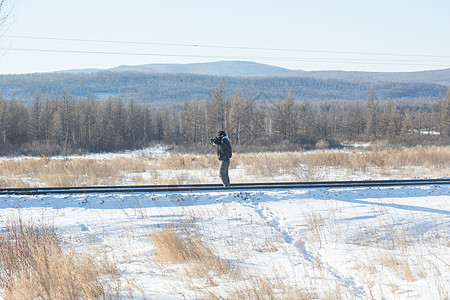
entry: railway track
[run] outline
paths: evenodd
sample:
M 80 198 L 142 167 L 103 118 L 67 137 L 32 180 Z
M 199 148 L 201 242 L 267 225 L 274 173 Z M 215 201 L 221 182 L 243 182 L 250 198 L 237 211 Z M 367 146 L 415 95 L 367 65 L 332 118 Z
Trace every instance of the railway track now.
M 450 184 L 450 178 L 443 178 L 439 179 L 416 179 L 394 180 L 376 180 L 354 181 L 330 181 L 308 182 L 287 182 L 265 183 L 237 183 L 232 185 L 230 189 L 218 184 L 202 184 L 180 185 L 152 185 L 130 186 L 101 186 L 79 187 L 54 187 L 32 188 L 4 188 L 0 189 L 0 195 L 34 195 L 57 194 L 88 194 L 111 193 L 147 193 L 170 192 L 201 191 L 240 190 L 256 190 L 279 189 L 308 189 L 313 188 L 354 187 L 370 187 L 393 186 L 430 185 L 445 185 Z

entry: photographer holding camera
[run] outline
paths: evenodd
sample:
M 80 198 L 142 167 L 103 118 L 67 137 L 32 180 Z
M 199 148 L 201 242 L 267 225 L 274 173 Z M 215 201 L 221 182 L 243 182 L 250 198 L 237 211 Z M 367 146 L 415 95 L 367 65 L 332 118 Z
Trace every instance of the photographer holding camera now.
M 226 135 L 225 131 L 218 131 L 217 136 L 209 141 L 217 148 L 217 154 L 220 164 L 219 174 L 224 186 L 226 187 L 230 187 L 230 180 L 228 174 L 228 169 L 230 165 L 230 159 L 232 156 L 232 150 L 230 142 L 227 135 Z

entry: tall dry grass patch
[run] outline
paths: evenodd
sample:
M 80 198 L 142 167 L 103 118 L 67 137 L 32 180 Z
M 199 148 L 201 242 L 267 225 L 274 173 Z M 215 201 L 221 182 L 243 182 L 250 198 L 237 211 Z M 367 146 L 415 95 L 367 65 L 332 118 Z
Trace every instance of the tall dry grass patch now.
M 167 169 L 172 170 L 196 170 L 208 168 L 218 165 L 218 161 L 215 155 L 208 154 L 199 156 L 195 155 L 174 155 L 166 157 L 158 157 L 151 160 L 153 163 L 153 168 L 161 170 Z
M 182 240 L 173 229 L 169 228 L 165 228 L 151 234 L 151 239 L 156 248 L 156 255 L 159 262 L 165 265 L 170 264 L 184 262 L 190 259 L 190 255 L 187 243 Z
M 412 282 L 417 281 L 411 269 L 410 265 L 408 261 L 408 257 L 403 257 L 391 252 L 383 251 L 378 255 L 377 261 L 380 265 L 386 267 L 390 269 L 408 282 Z
M 17 176 L 16 183 L 17 188 L 25 185 L 24 178 L 29 178 L 29 184 L 38 181 L 37 185 L 46 186 L 76 186 L 99 185 L 120 184 L 123 180 L 123 174 L 132 172 L 135 173 L 144 172 L 147 170 L 141 160 L 136 158 L 119 158 L 100 160 L 85 158 L 47 159 L 23 159 L 4 161 L 0 161 L 0 170 L 5 174 Z M 10 178 L 10 183 L 14 180 Z
M 311 241 L 316 242 L 318 242 L 320 246 L 321 249 L 323 244 L 322 241 L 322 230 L 324 229 L 325 223 L 323 217 L 319 214 L 314 212 L 310 212 L 310 213 L 305 215 L 306 225 L 307 229 L 310 231 L 311 235 Z
M 428 169 L 436 173 L 436 176 L 441 176 L 447 174 L 450 168 L 450 146 L 445 147 L 417 147 L 398 150 L 330 151 L 302 152 L 277 153 L 245 154 L 237 155 L 240 161 L 250 173 L 260 176 L 267 176 L 267 174 L 274 176 L 281 176 L 287 174 L 296 174 L 304 179 L 311 177 L 311 173 L 317 172 L 324 167 L 361 172 L 381 172 L 386 175 L 392 173 L 398 175 L 399 170 L 405 176 L 415 176 L 414 171 L 412 167 Z
M 31 158 L 20 158 L 13 160 L 4 160 L 0 161 L 0 168 L 3 174 L 15 175 L 16 174 L 33 174 L 37 173 L 41 170 L 45 164 L 45 160 L 39 160 Z
M 178 184 L 201 183 L 221 182 L 217 176 L 218 160 L 214 154 L 200 155 L 182 155 L 173 154 L 162 157 L 114 157 L 97 159 L 78 157 L 33 159 L 35 158 L 21 158 L 10 160 L 0 160 L 0 187 L 58 186 L 82 186 L 140 184 Z M 339 178 L 343 180 L 354 174 L 375 179 L 392 176 L 396 178 L 421 176 L 434 177 L 448 176 L 450 169 L 450 146 L 445 147 L 418 147 L 395 150 L 369 150 L 297 152 L 267 153 L 235 153 L 231 161 L 230 171 L 236 170 L 237 177 L 232 178 L 233 182 L 272 181 L 302 181 L 321 180 L 324 174 L 340 171 Z
M 165 265 L 178 263 L 191 262 L 186 270 L 191 275 L 195 277 L 202 277 L 207 276 L 211 271 L 218 275 L 222 275 L 228 273 L 231 269 L 227 262 L 219 257 L 211 247 L 205 244 L 205 242 L 200 238 L 192 235 L 187 229 L 177 233 L 173 228 L 165 228 L 151 233 L 151 240 L 156 249 L 156 256 L 159 262 Z
M 257 299 L 273 299 L 296 300 L 330 299 L 342 299 L 335 297 L 322 297 L 315 291 L 305 289 L 301 289 L 288 284 L 281 279 L 273 280 L 264 275 L 259 274 L 254 276 L 249 277 L 243 282 L 238 283 L 231 287 L 225 297 L 221 297 L 213 293 L 208 294 L 208 299 L 218 299 L 237 300 L 246 299 L 250 300 Z
M 52 227 L 44 225 L 36 225 L 30 222 L 26 223 L 20 218 L 7 224 L 0 234 L 0 286 L 4 291 L 4 298 L 8 300 L 25 299 L 110 299 L 110 289 L 107 281 L 101 278 L 114 272 L 110 267 L 99 264 L 90 257 L 76 252 L 63 249 L 55 231 Z

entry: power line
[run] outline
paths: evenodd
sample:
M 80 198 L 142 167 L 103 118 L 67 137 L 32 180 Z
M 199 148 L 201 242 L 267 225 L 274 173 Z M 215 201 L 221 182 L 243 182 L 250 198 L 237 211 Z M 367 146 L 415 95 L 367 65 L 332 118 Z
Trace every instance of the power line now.
M 447 67 L 450 62 L 448 61 L 420 61 L 425 63 L 413 63 L 418 62 L 417 60 L 386 60 L 364 59 L 348 59 L 326 58 L 307 58 L 285 57 L 253 57 L 239 56 L 207 55 L 178 54 L 158 53 L 132 52 L 102 51 L 71 50 L 57 49 L 45 49 L 23 48 L 4 48 L 0 50 L 31 52 L 60 53 L 85 54 L 116 55 L 146 56 L 163 57 L 173 57 L 196 58 L 230 59 L 244 60 L 258 60 L 281 61 L 299 61 L 306 62 L 329 63 L 358 63 L 369 64 L 392 65 L 430 66 L 439 67 Z M 447 65 L 439 64 L 429 64 L 430 62 L 435 63 L 443 63 Z
M 146 42 L 136 41 L 105 40 L 95 39 L 68 38 L 35 36 L 11 35 L 3 35 L 3 37 L 11 38 L 26 39 L 49 40 L 79 42 L 104 43 L 122 44 L 145 45 L 163 46 L 182 47 L 212 48 L 223 49 L 251 50 L 272 51 L 299 52 L 317 53 L 362 55 L 385 56 L 413 57 L 444 58 L 450 58 L 448 55 L 436 55 L 414 54 L 390 53 L 365 52 L 343 51 L 314 50 L 306 49 L 273 48 L 267 47 L 252 47 L 236 46 L 214 45 L 193 44 L 173 43 Z

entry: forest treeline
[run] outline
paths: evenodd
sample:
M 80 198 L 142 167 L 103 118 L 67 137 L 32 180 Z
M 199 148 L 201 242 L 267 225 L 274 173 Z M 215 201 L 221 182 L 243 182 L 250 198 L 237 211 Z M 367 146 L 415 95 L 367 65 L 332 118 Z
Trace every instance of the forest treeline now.
M 225 96 L 222 82 L 207 99 L 159 104 L 145 103 L 113 97 L 103 100 L 97 100 L 92 97 L 77 97 L 64 93 L 58 96 L 35 94 L 31 102 L 26 105 L 21 99 L 0 97 L 0 155 L 48 155 L 96 152 L 105 152 L 140 148 L 159 143 L 175 146 L 179 149 L 189 151 L 201 151 L 218 130 L 225 129 L 236 149 L 251 151 L 301 149 L 310 149 L 318 147 L 337 146 L 340 142 L 384 140 L 393 143 L 414 143 L 426 133 L 436 142 L 448 143 L 450 132 L 450 91 L 437 100 L 395 101 L 378 101 L 376 92 L 372 91 L 365 101 L 318 101 L 296 100 L 289 92 L 282 101 L 259 100 L 245 96 L 237 90 L 232 96 Z
M 204 75 L 182 74 L 160 74 L 140 72 L 122 72 L 100 71 L 89 73 L 45 73 L 10 75 L 0 75 L 0 92 L 5 97 L 21 97 L 28 104 L 36 92 L 42 95 L 67 93 L 79 97 L 90 95 L 97 99 L 106 99 L 110 97 L 120 97 L 125 100 L 134 99 L 140 102 L 163 102 L 167 101 L 180 102 L 193 99 L 205 99 L 213 93 L 220 78 L 224 84 L 224 95 L 231 98 L 236 88 L 250 97 L 257 97 L 262 100 L 283 100 L 288 91 L 296 100 L 349 100 L 360 101 L 366 99 L 372 88 L 377 91 L 378 100 L 413 99 L 429 98 L 435 99 L 444 95 L 448 87 L 446 85 L 421 82 L 391 82 L 384 80 L 373 82 L 310 78 L 306 77 L 223 77 Z

